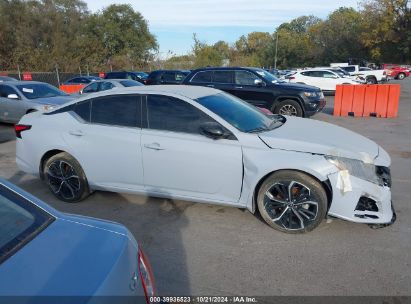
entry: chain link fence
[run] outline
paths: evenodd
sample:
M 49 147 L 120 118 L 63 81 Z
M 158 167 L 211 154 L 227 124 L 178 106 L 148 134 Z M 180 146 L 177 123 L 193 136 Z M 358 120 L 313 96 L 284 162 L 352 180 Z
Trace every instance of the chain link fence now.
M 99 76 L 99 73 L 90 73 L 86 74 L 59 72 L 28 72 L 8 71 L 0 71 L 0 76 L 6 76 L 14 78 L 18 80 L 29 80 L 43 82 L 48 83 L 54 86 L 59 87 L 63 83 L 68 80 L 74 77 L 83 76 Z

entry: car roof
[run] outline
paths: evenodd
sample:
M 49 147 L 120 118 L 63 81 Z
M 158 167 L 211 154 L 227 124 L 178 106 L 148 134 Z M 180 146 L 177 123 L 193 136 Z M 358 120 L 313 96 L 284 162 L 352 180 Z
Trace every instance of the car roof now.
M 150 73 L 161 72 L 190 72 L 190 70 L 180 69 L 162 69 L 158 70 L 155 70 Z
M 110 90 L 99 92 L 94 93 L 90 96 L 81 97 L 69 102 L 68 102 L 61 106 L 63 107 L 82 101 L 88 100 L 94 98 L 114 95 L 125 94 L 154 94 L 175 95 L 192 99 L 195 99 L 207 96 L 214 95 L 221 93 L 221 91 L 216 89 L 207 87 L 199 86 L 175 85 L 154 85 L 150 86 L 140 86 L 119 88 L 114 91 Z
M 309 68 L 311 69 L 307 69 L 299 71 L 298 71 L 299 73 L 312 71 L 324 71 L 335 72 L 331 69 L 333 68 Z
M 246 70 L 259 71 L 264 69 L 253 67 L 240 67 L 236 66 L 238 67 L 207 67 L 199 68 L 195 70 L 191 71 L 194 72 L 202 71 L 213 70 Z
M 7 82 L 2 82 L 2 84 L 12 85 L 14 86 L 28 84 L 47 84 L 49 83 L 34 81 L 9 81 Z
M 94 83 L 107 82 L 117 82 L 130 80 L 132 81 L 136 81 L 132 79 L 100 79 L 95 81 L 94 81 L 87 85 L 90 85 Z

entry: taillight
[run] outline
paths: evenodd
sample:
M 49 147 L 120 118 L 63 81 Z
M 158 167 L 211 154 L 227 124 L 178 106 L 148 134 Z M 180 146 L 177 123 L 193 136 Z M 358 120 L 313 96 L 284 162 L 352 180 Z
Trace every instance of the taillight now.
M 387 74 L 385 70 L 383 73 L 384 76 Z
M 290 79 L 288 80 L 295 80 L 296 78 L 292 76 L 288 78 Z
M 148 259 L 145 254 L 141 248 L 140 244 L 139 246 L 138 259 L 138 264 L 139 272 L 144 291 L 146 299 L 146 302 L 149 304 L 150 302 L 150 297 L 156 296 L 155 282 L 151 266 Z
M 22 132 L 28 130 L 30 130 L 32 126 L 30 125 L 26 125 L 16 124 L 14 128 L 15 128 L 16 137 L 18 138 L 22 138 L 21 135 Z

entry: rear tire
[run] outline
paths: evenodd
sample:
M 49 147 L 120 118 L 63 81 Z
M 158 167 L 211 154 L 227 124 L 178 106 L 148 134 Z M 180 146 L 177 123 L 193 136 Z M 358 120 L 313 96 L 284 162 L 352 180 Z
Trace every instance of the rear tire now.
M 293 234 L 303 233 L 311 231 L 317 227 L 325 217 L 327 212 L 328 202 L 326 193 L 321 183 L 316 180 L 312 177 L 302 172 L 287 170 L 272 173 L 263 183 L 258 191 L 257 200 L 258 209 L 262 217 L 268 225 L 277 230 L 283 232 Z
M 366 80 L 366 84 L 376 84 L 378 83 L 376 78 L 374 77 L 368 77 Z
M 276 105 L 272 111 L 275 114 L 285 115 L 292 116 L 303 117 L 303 111 L 300 105 L 297 101 L 289 99 L 282 101 Z
M 47 184 L 52 193 L 59 199 L 65 202 L 71 203 L 78 202 L 86 198 L 90 193 L 88 183 L 84 172 L 77 160 L 69 154 L 65 152 L 62 152 L 51 157 L 46 161 L 43 170 L 44 177 Z

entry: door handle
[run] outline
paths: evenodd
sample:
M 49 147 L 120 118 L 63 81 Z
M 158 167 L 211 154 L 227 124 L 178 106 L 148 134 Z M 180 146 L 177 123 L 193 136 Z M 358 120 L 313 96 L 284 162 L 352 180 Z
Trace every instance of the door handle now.
M 243 87 L 241 86 L 236 86 L 235 89 L 243 89 Z
M 209 87 L 214 88 L 214 85 L 210 84 L 206 86 Z
M 158 151 L 165 150 L 165 149 L 161 147 L 159 143 L 152 143 L 150 144 L 144 144 L 144 146 L 145 148 Z
M 84 135 L 84 133 L 80 130 L 71 130 L 73 131 L 69 131 L 70 136 L 71 135 L 80 137 Z

